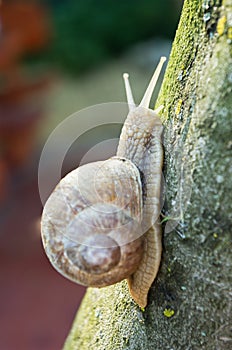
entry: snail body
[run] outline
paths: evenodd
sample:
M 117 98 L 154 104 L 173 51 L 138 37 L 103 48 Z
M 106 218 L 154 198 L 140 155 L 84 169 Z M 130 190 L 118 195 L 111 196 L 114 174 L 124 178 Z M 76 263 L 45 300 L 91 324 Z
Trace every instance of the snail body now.
M 122 129 L 116 156 L 107 160 L 86 164 L 74 170 L 63 178 L 57 186 L 47 201 L 44 207 L 41 224 L 42 240 L 47 255 L 53 266 L 66 277 L 76 282 L 87 286 L 102 287 L 116 283 L 126 278 L 128 283 L 131 296 L 139 306 L 143 307 L 147 306 L 147 295 L 151 285 L 157 274 L 161 257 L 161 230 L 159 221 L 160 207 L 160 193 L 163 156 L 161 141 L 161 136 L 163 128 L 157 111 L 149 109 L 149 105 L 152 93 L 165 59 L 162 57 L 142 100 L 139 106 L 135 106 L 127 74 L 124 75 L 128 104 L 130 110 Z

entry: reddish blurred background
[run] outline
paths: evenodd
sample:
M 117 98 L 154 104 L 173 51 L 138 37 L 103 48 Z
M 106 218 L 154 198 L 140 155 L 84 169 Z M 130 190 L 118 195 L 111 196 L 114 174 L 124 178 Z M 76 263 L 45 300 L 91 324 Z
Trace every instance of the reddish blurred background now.
M 39 158 L 44 142 L 56 125 L 71 113 L 86 106 L 101 102 L 125 100 L 120 76 L 123 69 L 131 69 L 138 83 L 134 90 L 141 95 L 154 67 L 154 59 L 168 54 L 180 12 L 181 2 L 177 0 L 130 0 L 126 1 L 104 0 L 66 0 L 3 0 L 0 4 L 0 350 L 56 350 L 61 349 L 85 290 L 84 288 L 68 281 L 57 273 L 51 266 L 46 257 L 41 244 L 40 233 L 40 218 L 42 207 L 38 190 L 37 177 Z M 80 146 L 64 167 L 64 173 L 78 164 Z M 145 40 L 151 41 L 144 45 Z
M 37 153 L 35 153 L 36 133 L 39 125 L 46 116 L 45 97 L 52 82 L 52 75 L 46 70 L 39 74 L 35 71 L 28 69 L 21 59 L 25 54 L 39 52 L 45 49 L 51 39 L 51 25 L 46 7 L 32 1 L 10 1 L 2 3 L 1 10 L 0 69 L 0 207 L 1 211 L 0 226 L 0 350 L 32 350 L 41 349 L 45 350 L 60 349 L 84 292 L 84 288 L 76 285 L 65 279 L 55 272 L 45 257 L 41 244 L 40 237 L 39 218 L 42 208 L 38 193 L 37 178 Z

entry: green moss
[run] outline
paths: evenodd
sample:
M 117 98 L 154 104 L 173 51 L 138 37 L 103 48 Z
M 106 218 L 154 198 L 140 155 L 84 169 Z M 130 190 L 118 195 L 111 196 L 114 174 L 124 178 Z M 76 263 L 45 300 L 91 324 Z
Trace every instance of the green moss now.
M 219 35 L 220 36 L 224 34 L 226 26 L 226 17 L 225 15 L 221 17 L 218 21 L 217 28 L 217 32 Z
M 101 289 L 97 289 L 89 288 L 85 296 L 78 314 L 64 348 L 66 350 L 80 349 L 84 350 L 97 349 L 101 350 L 106 349 L 112 350 L 128 348 L 128 346 L 134 349 L 143 349 L 144 344 L 142 340 L 145 329 L 144 319 L 143 315 L 144 311 L 139 308 L 131 299 L 128 292 L 126 282 L 124 282 L 112 286 Z M 130 319 L 126 319 L 129 313 Z
M 183 100 L 181 99 L 179 99 L 176 106 L 175 110 L 175 114 L 178 115 L 179 115 L 181 111 L 181 107 L 183 103 Z
M 211 215 L 218 218 L 218 225 L 223 225 L 219 202 L 223 202 L 223 196 L 225 192 L 221 190 L 222 184 L 217 180 L 222 177 L 224 185 L 228 188 L 231 184 L 228 176 L 224 179 L 223 174 L 229 167 L 230 151 L 224 148 L 224 140 L 230 137 L 224 130 L 231 130 L 231 119 L 229 115 L 232 108 L 230 95 L 231 83 L 227 78 L 231 65 L 230 47 L 225 36 L 218 39 L 217 32 L 210 39 L 200 21 L 201 17 L 189 19 L 194 12 L 201 14 L 201 2 L 187 2 L 179 26 L 177 35 L 174 44 L 164 83 L 158 100 L 157 105 L 164 104 L 164 116 L 166 127 L 164 140 L 166 153 L 165 171 L 166 175 L 166 183 L 168 187 L 168 203 L 174 201 L 176 209 L 169 205 L 169 209 L 165 212 L 166 216 L 185 218 L 184 226 L 188 226 L 188 231 L 186 232 L 179 228 L 186 238 L 197 228 L 197 223 L 201 222 L 199 230 L 207 232 L 210 223 L 206 218 L 208 209 L 202 210 L 201 199 L 196 191 L 201 191 L 201 195 L 206 197 L 209 204 Z M 201 33 L 192 37 L 191 33 L 195 24 L 201 29 Z M 224 2 L 223 14 L 232 12 L 228 2 Z M 187 203 L 190 195 L 192 196 L 190 213 L 186 213 Z M 181 185 L 180 170 L 184 173 L 185 183 Z M 178 67 L 187 72 L 180 79 Z M 177 52 L 180 47 L 189 48 L 184 52 Z M 194 54 L 194 64 L 190 63 Z M 182 198 L 178 197 L 180 192 L 182 192 Z M 215 96 L 215 86 L 218 90 Z M 215 154 L 215 161 L 211 160 Z M 229 213 L 230 205 L 226 209 Z M 223 159 L 219 154 L 224 154 Z M 231 203 L 230 197 L 227 203 Z M 211 84 L 207 83 L 209 78 Z
M 164 313 L 163 311 L 164 316 L 168 318 L 172 317 L 175 313 L 175 311 L 173 309 L 169 308 L 165 308 Z
M 232 40 L 232 27 L 229 27 L 227 33 L 227 35 L 228 39 Z
M 163 112 L 165 159 L 164 167 L 166 187 L 166 201 L 164 216 L 170 218 L 178 218 L 175 225 L 174 219 L 164 221 L 163 252 L 160 270 L 149 294 L 149 302 L 144 313 L 131 299 L 125 282 L 99 290 L 89 289 L 65 346 L 65 350 L 142 349 L 184 349 L 188 348 L 210 350 L 216 348 L 226 350 L 231 349 L 231 343 L 224 340 L 230 338 L 230 291 L 232 283 L 231 258 L 232 196 L 231 155 L 232 107 L 232 65 L 231 46 L 226 34 L 219 36 L 215 24 L 222 16 L 232 16 L 232 0 L 223 0 L 223 8 L 220 1 L 186 0 L 160 95 L 156 105 L 165 105 Z M 210 23 L 204 23 L 204 17 L 206 6 L 213 18 Z M 181 99 L 180 113 L 176 113 L 176 107 Z M 175 317 L 163 317 L 166 308 L 165 316 L 172 314 L 175 309 Z M 168 231 L 164 228 L 173 223 L 173 228 Z

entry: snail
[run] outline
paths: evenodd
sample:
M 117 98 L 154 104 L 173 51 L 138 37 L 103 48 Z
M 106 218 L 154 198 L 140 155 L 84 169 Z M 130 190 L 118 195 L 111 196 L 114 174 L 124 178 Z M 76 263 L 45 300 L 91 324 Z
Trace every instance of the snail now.
M 164 62 L 166 58 L 162 56 L 139 106 L 135 106 L 127 72 L 123 75 L 126 91 L 129 112 L 122 129 L 116 156 L 105 160 L 82 165 L 68 174 L 61 180 L 48 199 L 44 207 L 41 223 L 42 242 L 47 255 L 52 265 L 63 275 L 69 279 L 85 286 L 102 287 L 127 279 L 130 293 L 135 302 L 143 309 L 147 304 L 147 298 L 148 292 L 158 272 L 161 256 L 162 247 L 161 242 L 161 229 L 159 220 L 160 210 L 160 193 L 163 158 L 163 152 L 161 141 L 163 127 L 158 114 L 162 106 L 156 110 L 149 109 L 150 100 Z

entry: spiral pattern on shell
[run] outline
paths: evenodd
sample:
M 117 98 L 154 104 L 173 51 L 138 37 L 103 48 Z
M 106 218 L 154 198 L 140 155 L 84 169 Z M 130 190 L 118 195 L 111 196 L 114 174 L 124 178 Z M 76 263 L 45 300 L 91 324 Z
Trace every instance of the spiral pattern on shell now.
M 42 216 L 42 238 L 45 250 L 53 266 L 66 277 L 74 281 L 88 286 L 101 287 L 118 282 L 134 273 L 140 263 L 143 253 L 143 241 L 141 225 L 142 217 L 142 186 L 138 169 L 129 159 L 114 157 L 105 161 L 101 161 L 83 165 L 70 173 L 62 179 L 47 201 Z

